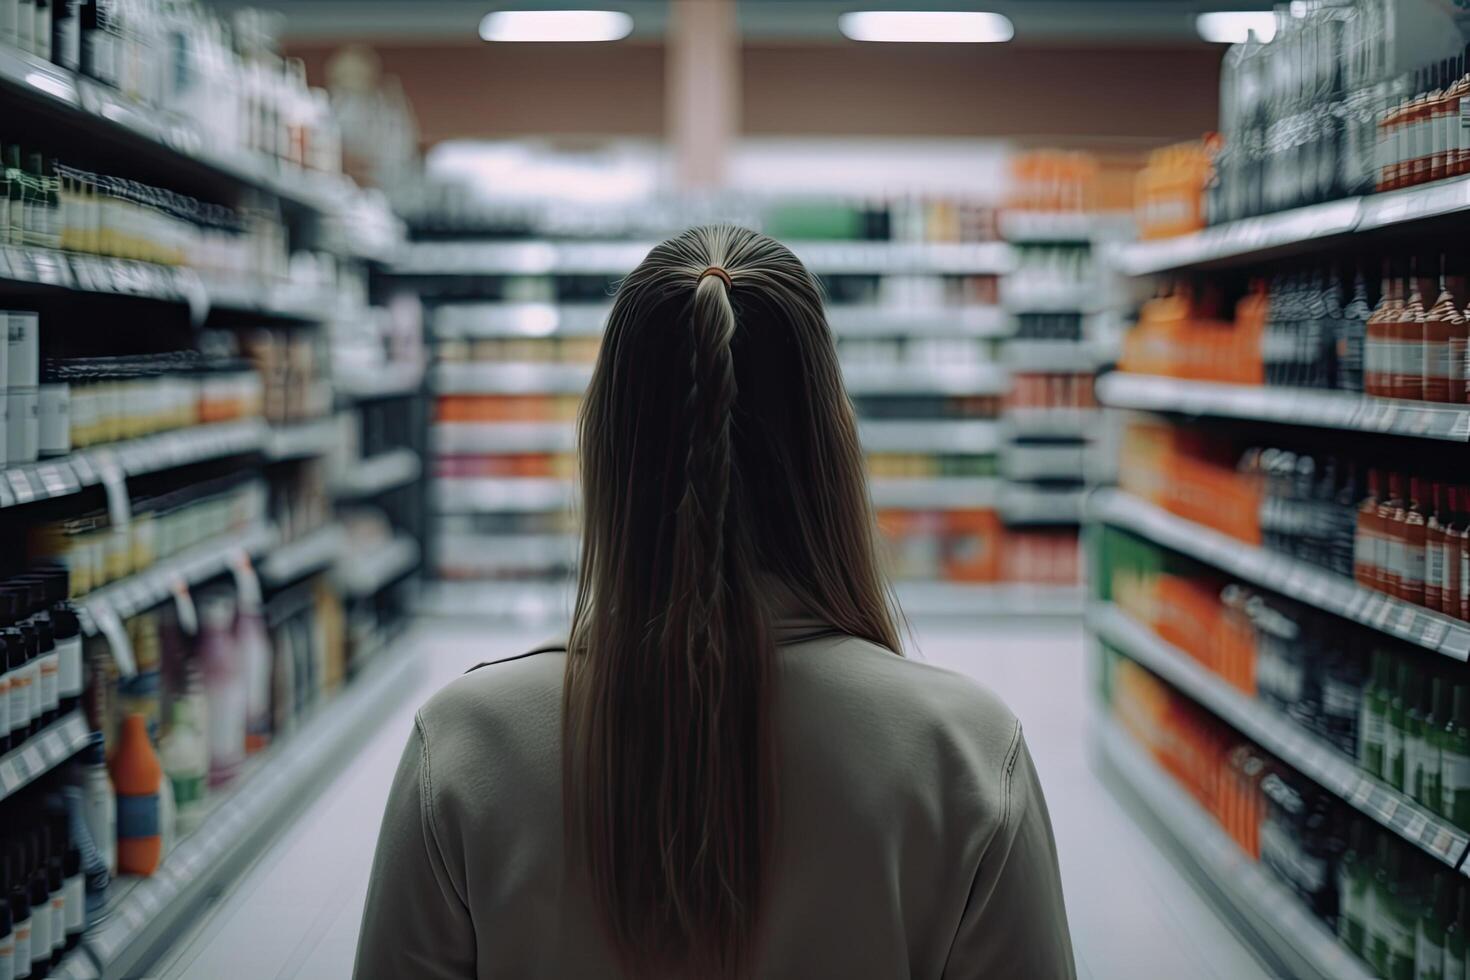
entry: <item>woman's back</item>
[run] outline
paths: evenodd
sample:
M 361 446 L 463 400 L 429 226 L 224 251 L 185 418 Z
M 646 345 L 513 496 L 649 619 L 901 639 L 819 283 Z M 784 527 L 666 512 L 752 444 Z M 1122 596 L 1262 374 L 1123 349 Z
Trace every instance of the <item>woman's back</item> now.
M 695 228 L 655 247 L 619 287 L 577 423 L 583 523 L 577 592 L 566 650 L 479 670 L 427 705 L 390 800 L 365 922 L 359 976 L 588 976 L 673 977 L 1071 975 L 1071 956 L 1046 812 L 1013 717 L 962 679 L 903 662 L 897 617 L 879 565 L 862 449 L 817 281 L 781 243 L 743 228 Z
M 1067 977 L 1074 971 L 1049 822 L 1018 722 L 998 699 L 966 678 L 902 658 L 862 640 L 830 634 L 803 620 L 780 623 L 774 721 L 779 801 L 766 900 L 755 948 L 755 976 L 779 978 Z M 585 873 L 567 865 L 562 790 L 562 690 L 566 655 L 558 649 L 472 670 L 424 705 L 394 785 L 368 899 L 368 921 L 396 923 L 392 930 L 363 930 L 356 966 L 359 978 L 450 977 L 580 978 L 618 976 L 616 962 L 599 927 Z

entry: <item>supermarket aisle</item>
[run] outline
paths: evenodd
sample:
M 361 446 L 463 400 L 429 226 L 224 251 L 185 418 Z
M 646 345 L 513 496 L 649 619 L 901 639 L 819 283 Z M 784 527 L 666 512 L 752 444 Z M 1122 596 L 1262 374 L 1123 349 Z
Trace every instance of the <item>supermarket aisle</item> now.
M 1265 973 L 1104 787 L 1088 762 L 1085 744 L 1088 704 L 1083 673 L 1083 639 L 1078 625 L 982 622 L 915 625 L 919 652 L 927 661 L 978 676 L 1001 693 L 1021 717 L 1049 799 L 1057 837 L 1080 975 L 1091 980 L 1145 977 L 1187 977 L 1250 980 Z M 419 692 L 383 722 L 377 734 L 295 826 L 168 956 L 156 972 L 161 977 L 325 978 L 346 976 L 350 969 L 372 848 L 387 788 L 411 720 L 413 706 L 471 662 L 525 648 L 545 637 L 539 632 L 489 630 L 468 620 L 428 621 L 406 641 L 420 644 L 427 661 Z

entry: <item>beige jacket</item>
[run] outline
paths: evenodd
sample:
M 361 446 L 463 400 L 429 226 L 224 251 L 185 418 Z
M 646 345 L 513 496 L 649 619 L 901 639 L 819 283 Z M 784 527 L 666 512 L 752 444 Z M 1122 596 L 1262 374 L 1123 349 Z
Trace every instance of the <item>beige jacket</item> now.
M 1043 796 L 1017 720 L 996 697 L 967 679 L 804 621 L 783 624 L 776 707 L 782 805 L 757 976 L 764 978 L 1024 978 L 1038 980 L 1076 976 L 1052 833 Z M 617 976 L 596 924 L 585 878 L 563 860 L 560 737 L 564 653 L 544 652 L 485 666 L 449 684 L 420 709 L 388 800 L 367 898 L 355 969 L 357 980 L 437 980 L 441 978 L 597 978 Z

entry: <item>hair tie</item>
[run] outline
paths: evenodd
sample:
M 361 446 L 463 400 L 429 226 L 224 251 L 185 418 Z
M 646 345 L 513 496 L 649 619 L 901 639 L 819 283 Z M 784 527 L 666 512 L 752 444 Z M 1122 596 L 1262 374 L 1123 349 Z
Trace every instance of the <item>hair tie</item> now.
M 698 278 L 697 282 L 701 281 L 705 278 L 712 275 L 717 276 L 724 281 L 727 288 L 733 288 L 733 283 L 729 274 L 725 269 L 715 265 L 710 265 L 704 269 Z

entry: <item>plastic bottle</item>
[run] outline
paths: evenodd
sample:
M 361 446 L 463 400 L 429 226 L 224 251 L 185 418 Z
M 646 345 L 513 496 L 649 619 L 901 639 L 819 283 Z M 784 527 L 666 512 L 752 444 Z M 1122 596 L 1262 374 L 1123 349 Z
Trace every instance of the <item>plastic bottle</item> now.
M 57 683 L 60 715 L 68 714 L 79 706 L 84 689 L 83 645 L 79 622 L 75 609 L 70 603 L 62 603 L 53 609 L 52 617 L 58 661 Z
M 194 710 L 194 699 L 187 697 L 174 701 L 171 728 L 160 744 L 160 755 L 172 789 L 179 829 L 185 833 L 193 827 L 206 794 L 209 771 L 209 752 L 207 742 Z
M 116 874 L 118 867 L 117 842 L 117 803 L 113 785 L 106 764 L 104 735 L 94 731 L 78 757 L 83 809 L 86 824 L 92 840 L 109 873 Z
M 211 787 L 233 779 L 244 760 L 247 700 L 246 681 L 236 646 L 233 630 L 235 603 L 229 595 L 215 592 L 200 601 L 201 632 L 199 638 L 199 656 L 202 663 L 207 701 Z
M 142 714 L 132 713 L 124 718 L 117 749 L 110 766 L 117 797 L 118 869 L 127 874 L 150 875 L 157 869 L 162 857 L 159 796 L 163 772 L 149 737 L 146 720 Z

